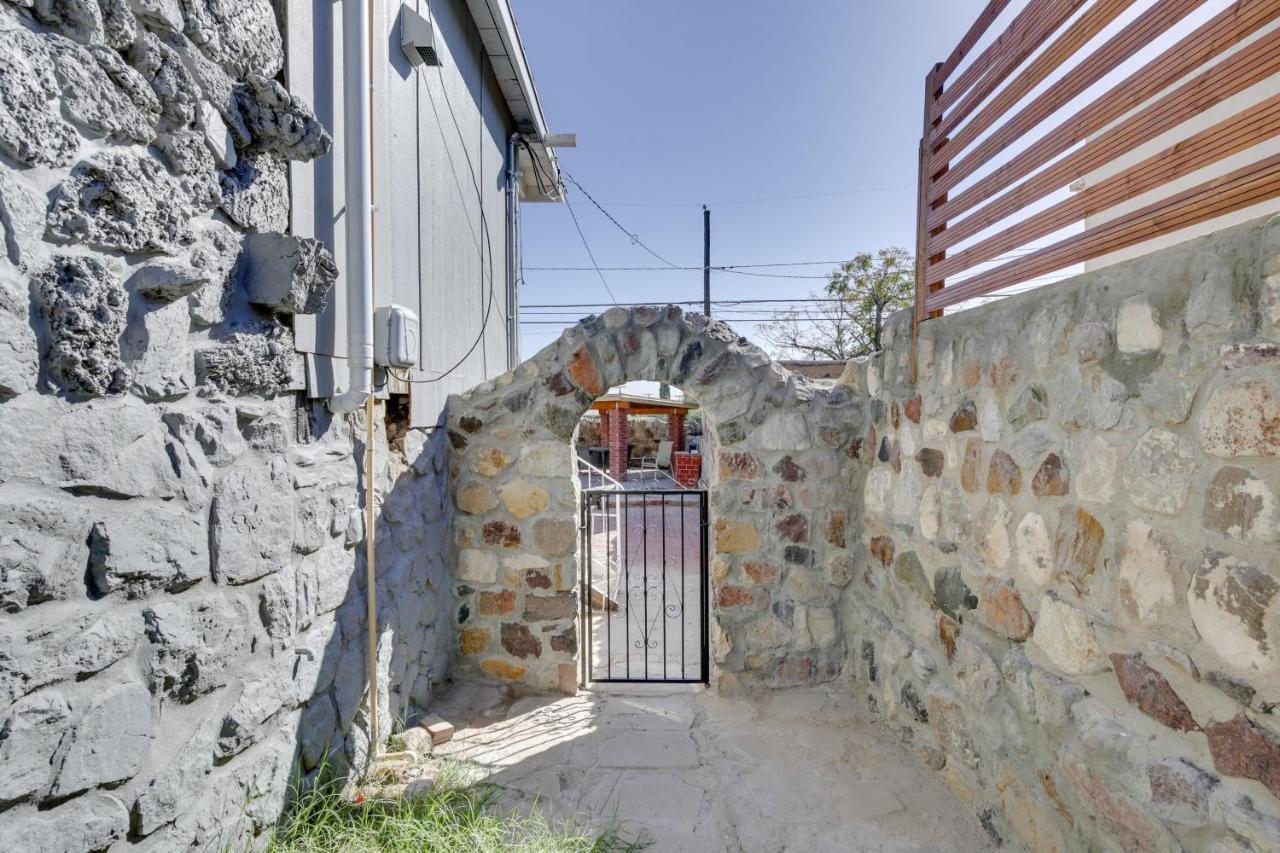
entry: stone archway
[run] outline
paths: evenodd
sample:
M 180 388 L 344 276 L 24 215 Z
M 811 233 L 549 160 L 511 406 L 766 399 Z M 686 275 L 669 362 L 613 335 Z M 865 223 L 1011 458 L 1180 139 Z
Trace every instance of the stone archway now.
M 864 416 L 861 399 L 844 386 L 821 390 L 786 370 L 724 323 L 669 307 L 616 308 L 585 319 L 516 369 L 449 400 L 447 426 L 452 449 L 450 487 L 457 511 L 454 520 L 456 663 L 458 670 L 570 693 L 577 685 L 579 546 L 576 485 L 570 441 L 580 418 L 596 397 L 625 382 L 649 379 L 678 386 L 699 404 L 715 436 L 716 458 L 705 463 L 711 503 L 712 656 L 718 685 L 741 681 L 777 686 L 811 683 L 838 675 L 845 655 L 837 601 L 853 575 L 853 531 L 846 529 L 856 513 Z

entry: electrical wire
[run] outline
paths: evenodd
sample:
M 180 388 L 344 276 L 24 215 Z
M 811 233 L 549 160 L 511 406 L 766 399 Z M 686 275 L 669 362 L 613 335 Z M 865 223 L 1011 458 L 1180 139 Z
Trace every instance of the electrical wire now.
M 853 188 L 849 190 L 818 193 L 762 197 L 705 202 L 709 206 L 732 206 L 783 201 L 833 197 L 873 193 L 913 190 L 918 188 L 914 184 L 886 187 Z M 607 202 L 613 207 L 701 207 L 704 202 L 685 202 L 681 201 L 665 202 L 616 202 Z
M 564 201 L 576 230 L 600 280 L 612 300 L 617 304 L 617 298 L 600 268 L 582 229 L 566 191 Z
M 732 306 L 754 304 L 787 304 L 810 303 L 839 303 L 847 300 L 837 298 L 805 297 L 788 299 L 759 299 L 753 298 L 712 300 L 711 305 Z M 554 304 L 531 304 L 523 307 L 531 309 L 540 309 L 563 308 L 571 309 L 605 307 L 611 307 L 617 303 L 558 303 Z M 631 303 L 621 307 L 628 307 L 658 305 L 691 305 L 700 306 L 704 304 L 703 300 L 655 300 L 651 302 L 639 303 Z
M 573 206 L 568 197 L 567 189 L 561 182 L 558 187 L 575 228 L 592 265 L 591 269 L 595 271 L 606 291 L 616 304 L 617 298 L 604 275 L 586 238 Z M 550 191 L 550 186 L 555 183 L 549 175 L 545 175 L 540 162 L 526 139 L 522 135 L 517 141 L 518 145 L 522 146 L 528 154 L 533 167 L 533 174 L 540 191 L 545 195 L 554 195 Z M 590 199 L 589 195 L 578 182 L 570 177 L 571 181 Z M 568 175 L 562 169 L 562 174 Z
M 772 263 L 726 265 L 718 265 L 710 267 L 714 271 L 721 271 L 739 269 L 770 268 L 804 266 L 821 266 L 838 265 L 850 262 L 849 260 L 778 262 Z M 604 270 L 629 271 L 665 271 L 669 269 L 686 271 L 703 270 L 703 265 L 696 266 L 656 267 L 603 267 Z M 586 270 L 591 268 L 546 266 L 539 267 L 531 266 L 527 269 L 539 271 L 565 271 Z
M 855 259 L 845 260 L 782 262 L 755 264 L 742 264 L 714 265 L 709 268 L 713 271 L 750 275 L 744 270 L 767 268 L 810 266 L 839 266 L 851 262 Z M 662 267 L 654 266 L 611 266 L 599 267 L 602 271 L 621 272 L 657 272 L 680 271 L 700 271 L 704 269 L 703 265 Z M 594 271 L 595 267 L 569 266 L 530 266 L 525 268 L 534 271 L 585 272 Z M 1028 248 L 1011 251 L 983 262 L 988 264 L 1000 261 L 1017 259 L 1040 248 Z M 804 276 L 784 274 L 770 275 L 755 273 L 759 277 L 827 279 L 831 274 Z
M 655 251 L 640 239 L 637 233 L 631 232 L 626 228 L 598 202 L 591 195 L 571 173 L 562 169 L 561 172 L 611 223 L 623 233 L 627 235 L 633 245 L 637 245 L 670 268 L 677 268 L 677 265 Z
M 547 196 L 554 197 L 557 193 L 553 189 L 563 194 L 563 184 L 544 172 L 539 158 L 537 157 L 527 139 L 522 135 L 517 137 L 517 145 L 524 148 L 530 159 L 533 169 L 534 177 L 540 191 Z
M 481 327 L 474 341 L 462 356 L 452 366 L 442 373 L 429 379 L 415 379 L 397 374 L 389 367 L 387 373 L 400 381 L 410 384 L 431 384 L 444 380 L 466 362 L 482 342 L 490 320 L 495 303 L 495 292 L 493 270 L 493 253 L 490 230 L 485 212 L 483 195 L 465 139 L 462 133 L 443 78 L 443 66 L 437 66 L 443 96 L 461 145 L 476 194 L 480 211 L 481 224 L 485 242 L 481 249 L 481 285 L 483 289 L 485 274 L 485 248 L 488 248 L 489 282 L 489 296 L 482 319 Z M 435 110 L 435 102 L 428 88 L 428 94 L 431 99 L 433 113 Z M 439 116 L 437 112 L 436 117 L 439 123 Z

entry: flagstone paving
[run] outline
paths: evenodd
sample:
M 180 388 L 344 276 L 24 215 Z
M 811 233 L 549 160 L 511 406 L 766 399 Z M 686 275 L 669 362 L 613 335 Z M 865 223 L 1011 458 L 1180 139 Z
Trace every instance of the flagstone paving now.
M 602 825 L 616 820 L 625 832 L 649 842 L 651 851 L 943 851 L 971 851 L 995 849 L 976 817 L 906 748 L 888 738 L 849 695 L 834 688 L 797 690 L 750 697 L 722 698 L 701 687 L 667 685 L 617 686 L 572 697 L 534 696 L 517 699 L 494 688 L 464 685 L 444 696 L 436 711 L 459 726 L 455 738 L 434 753 L 465 762 L 499 788 L 502 805 Z

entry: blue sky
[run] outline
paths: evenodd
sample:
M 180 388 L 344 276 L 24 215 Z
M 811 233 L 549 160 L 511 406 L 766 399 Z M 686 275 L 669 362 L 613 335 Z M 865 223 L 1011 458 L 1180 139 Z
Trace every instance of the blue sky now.
M 679 266 L 702 264 L 701 202 L 712 206 L 713 265 L 836 260 L 892 244 L 911 247 L 914 237 L 916 161 L 924 73 L 949 52 L 985 4 L 985 0 L 811 0 L 787 3 L 734 0 L 512 0 L 551 130 L 577 132 L 579 148 L 560 152 L 563 167 L 643 242 Z M 589 261 L 564 205 L 524 205 L 524 304 L 612 302 L 595 271 L 544 271 L 536 267 L 589 266 Z M 701 299 L 701 272 L 604 272 L 619 302 Z M 661 265 L 631 242 L 570 186 L 575 212 L 601 267 Z M 713 298 L 795 298 L 804 296 L 824 283 L 816 279 L 774 279 L 714 273 Z M 522 353 L 530 355 L 558 335 L 561 326 L 524 325 Z M 540 317 L 529 307 L 525 320 L 574 319 L 593 309 Z M 780 269 L 782 273 L 821 276 L 829 266 Z M 724 315 L 747 335 L 753 326 Z

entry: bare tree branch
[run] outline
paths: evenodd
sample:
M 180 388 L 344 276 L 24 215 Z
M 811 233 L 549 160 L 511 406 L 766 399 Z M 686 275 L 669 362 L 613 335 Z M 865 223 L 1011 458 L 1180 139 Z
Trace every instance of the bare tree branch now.
M 776 312 L 772 320 L 757 327 L 757 333 L 780 357 L 842 361 L 880 351 L 885 322 L 891 314 L 912 304 L 914 296 L 914 260 L 907 250 L 891 246 L 876 253 L 861 253 L 832 272 L 824 293 L 810 295 L 815 299 L 837 299 L 837 302 L 814 302 L 803 308 Z

